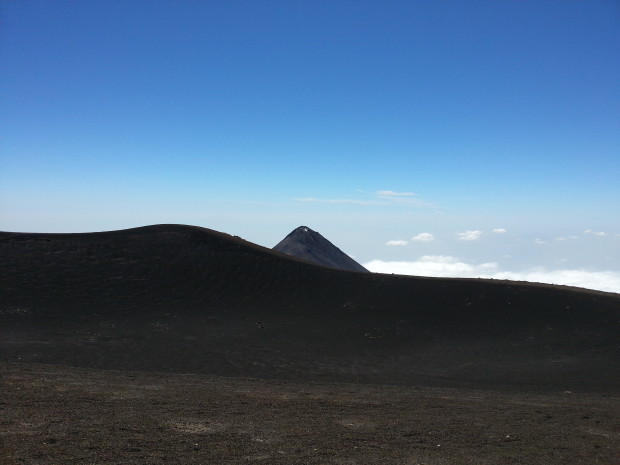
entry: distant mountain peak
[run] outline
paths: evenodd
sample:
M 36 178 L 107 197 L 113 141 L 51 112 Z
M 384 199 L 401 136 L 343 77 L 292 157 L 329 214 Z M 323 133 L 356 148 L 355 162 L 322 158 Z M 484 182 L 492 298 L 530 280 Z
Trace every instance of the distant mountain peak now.
M 299 226 L 290 233 L 279 243 L 272 249 L 313 263 L 332 268 L 350 271 L 365 272 L 369 271 L 350 257 L 317 232 L 306 226 Z
M 286 237 L 289 237 L 297 234 L 308 233 L 313 233 L 316 231 L 311 230 L 309 227 L 305 226 L 299 226 L 289 233 Z

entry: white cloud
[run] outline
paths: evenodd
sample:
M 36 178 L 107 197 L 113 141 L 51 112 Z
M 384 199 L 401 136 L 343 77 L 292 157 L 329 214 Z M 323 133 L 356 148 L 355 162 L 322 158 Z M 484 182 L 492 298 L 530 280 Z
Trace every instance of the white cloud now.
M 342 204 L 348 204 L 373 206 L 388 206 L 399 205 L 415 207 L 435 207 L 433 203 L 417 198 L 411 198 L 417 194 L 406 192 L 401 193 L 388 190 L 384 190 L 371 193 L 358 190 L 356 191 L 366 196 L 371 195 L 375 198 L 358 199 L 352 198 L 326 198 L 308 197 L 294 199 L 298 202 L 309 203 Z
M 559 242 L 571 240 L 575 240 L 579 238 L 578 236 L 569 236 L 565 237 L 558 237 L 554 239 Z
M 413 196 L 417 194 L 407 192 L 401 193 L 396 192 L 388 190 L 383 190 L 381 191 L 377 191 L 376 194 L 380 196 Z
M 483 231 L 473 230 L 463 232 L 457 233 L 457 237 L 461 240 L 465 240 L 470 241 L 478 240 L 481 236 Z
M 383 190 L 381 191 L 377 191 L 375 194 L 379 199 L 387 202 L 390 204 L 395 204 L 419 207 L 427 206 L 433 206 L 432 204 L 426 201 L 416 198 L 411 198 L 416 195 L 415 193 L 405 192 L 401 193 L 388 190 Z
M 571 269 L 549 270 L 541 267 L 518 271 L 503 271 L 499 269 L 497 263 L 493 262 L 478 264 L 472 264 L 464 262 L 455 257 L 442 255 L 426 255 L 415 261 L 390 261 L 374 260 L 363 265 L 372 272 L 420 276 L 441 277 L 484 278 L 557 284 L 620 293 L 620 271 L 592 271 L 580 269 Z
M 405 246 L 409 243 L 407 241 L 401 240 L 391 240 L 387 242 L 386 245 L 391 246 Z
M 299 202 L 310 203 L 317 203 L 340 204 L 345 204 L 368 205 L 386 205 L 389 203 L 375 200 L 368 200 L 346 199 L 347 198 L 339 199 L 325 199 L 310 197 L 306 198 L 299 198 L 294 200 Z
M 539 238 L 535 238 L 537 239 L 534 239 L 534 243 L 539 245 L 546 244 L 546 241 L 543 240 Z
M 424 232 L 417 235 L 411 238 L 412 241 L 418 241 L 425 242 L 432 241 L 434 240 L 434 236 L 433 234 Z
M 504 234 L 508 231 L 506 229 L 502 228 L 495 228 L 497 229 L 493 229 L 492 232 L 498 234 Z
M 588 229 L 584 231 L 584 233 L 596 235 L 594 236 L 601 236 L 601 237 L 609 235 L 605 232 L 601 231 L 597 232 L 592 230 L 593 229 Z
M 490 277 L 497 279 L 504 279 L 565 285 L 605 291 L 620 293 L 620 272 L 616 271 L 591 271 L 579 269 L 571 269 L 549 270 L 542 268 L 536 268 L 519 272 L 499 272 Z
M 370 271 L 382 273 L 390 273 L 423 276 L 448 277 L 478 277 L 480 273 L 486 272 L 497 268 L 497 263 L 487 263 L 480 265 L 473 265 L 465 263 L 452 256 L 440 255 L 427 255 L 414 262 L 398 261 L 389 262 L 378 260 L 374 260 L 364 265 Z

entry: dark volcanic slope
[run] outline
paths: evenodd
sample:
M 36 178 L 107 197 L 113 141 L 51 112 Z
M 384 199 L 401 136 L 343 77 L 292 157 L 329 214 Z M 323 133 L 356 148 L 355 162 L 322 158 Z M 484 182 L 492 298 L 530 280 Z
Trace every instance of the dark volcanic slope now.
M 114 232 L 83 234 L 34 234 L 0 233 L 0 360 L 51 363 L 100 368 L 187 372 L 268 378 L 446 385 L 529 385 L 565 390 L 593 387 L 617 389 L 620 385 L 620 295 L 562 287 L 500 281 L 422 278 L 346 272 L 312 265 L 215 231 L 187 226 L 161 225 Z
M 343 270 L 363 272 L 368 272 L 368 270 L 347 255 L 317 232 L 305 226 L 300 226 L 294 230 L 273 248 L 274 250 L 318 264 L 332 268 Z

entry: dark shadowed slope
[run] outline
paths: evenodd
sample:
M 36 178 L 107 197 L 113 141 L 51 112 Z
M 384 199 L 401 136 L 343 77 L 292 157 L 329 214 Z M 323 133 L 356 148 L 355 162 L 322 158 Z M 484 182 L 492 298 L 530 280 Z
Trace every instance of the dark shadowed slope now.
M 425 278 L 346 272 L 314 265 L 215 231 L 190 226 L 162 225 L 112 232 L 84 234 L 46 234 L 0 233 L 0 360 L 51 363 L 98 368 L 204 373 L 230 376 L 439 385 L 530 385 L 555 389 L 620 387 L 620 295 L 571 288 L 502 281 Z
M 337 269 L 343 270 L 363 272 L 369 271 L 335 246 L 320 234 L 305 226 L 300 226 L 294 230 L 272 249 L 310 262 Z

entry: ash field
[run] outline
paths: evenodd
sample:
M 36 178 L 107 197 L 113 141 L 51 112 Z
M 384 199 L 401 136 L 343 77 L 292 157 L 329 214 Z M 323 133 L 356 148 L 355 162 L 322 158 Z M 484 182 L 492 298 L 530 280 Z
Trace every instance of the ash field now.
M 341 270 L 320 265 L 208 229 L 176 225 L 159 225 L 120 231 L 80 234 L 0 233 L 0 462 L 4 464 L 164 464 L 168 463 L 363 464 L 620 464 L 620 295 L 560 286 L 506 281 L 410 277 Z

